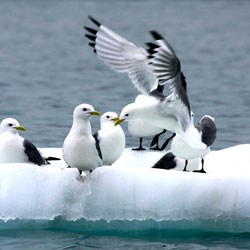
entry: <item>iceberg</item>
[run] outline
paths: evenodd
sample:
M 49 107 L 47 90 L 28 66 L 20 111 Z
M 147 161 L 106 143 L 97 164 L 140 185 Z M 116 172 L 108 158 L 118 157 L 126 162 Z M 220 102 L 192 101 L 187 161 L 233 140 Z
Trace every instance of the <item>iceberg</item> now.
M 212 151 L 204 158 L 206 174 L 177 171 L 183 169 L 185 161 L 180 159 L 180 164 L 173 170 L 152 169 L 153 164 L 159 160 L 166 152 L 147 151 L 139 152 L 126 148 L 121 156 L 113 165 L 100 167 L 95 170 L 83 180 L 79 180 L 79 171 L 74 168 L 68 168 L 63 160 L 53 162 L 49 165 L 41 167 L 30 164 L 0 164 L 0 229 L 21 227 L 27 225 L 46 227 L 63 227 L 86 231 L 101 230 L 119 230 L 184 229 L 192 229 L 221 232 L 250 232 L 250 144 L 243 144 L 220 150 Z M 61 158 L 61 148 L 40 148 L 42 154 Z M 200 160 L 196 159 L 189 162 L 188 169 L 192 170 L 200 168 Z

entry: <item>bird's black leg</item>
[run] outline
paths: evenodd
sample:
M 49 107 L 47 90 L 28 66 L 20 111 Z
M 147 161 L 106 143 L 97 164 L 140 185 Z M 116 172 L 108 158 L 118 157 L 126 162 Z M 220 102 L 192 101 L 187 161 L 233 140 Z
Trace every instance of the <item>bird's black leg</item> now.
M 143 138 L 140 138 L 140 144 L 138 148 L 132 148 L 132 150 L 141 151 L 139 150 L 144 150 L 146 149 L 142 147 L 142 144 Z
M 201 173 L 206 173 L 204 169 L 204 159 L 202 158 L 201 160 L 202 166 L 201 170 L 195 170 L 192 172 Z
M 161 148 L 158 150 L 162 151 L 166 148 L 169 142 L 175 137 L 176 133 L 172 133 L 174 134 L 166 140 L 163 144 Z
M 156 134 L 152 140 L 151 144 L 150 145 L 150 149 L 153 150 L 160 150 L 158 143 L 159 143 L 159 136 L 160 136 L 158 133 L 157 136 Z M 156 145 L 153 149 L 153 144 L 154 146 L 156 143 Z
M 187 168 L 186 170 L 188 164 L 188 160 L 185 160 L 185 166 L 183 170 L 183 171 L 187 171 L 188 172 Z
M 81 175 L 83 171 L 84 170 L 81 170 L 77 168 L 79 173 L 79 175 Z M 71 166 L 67 166 L 67 168 L 71 168 Z
M 154 136 L 154 138 L 153 138 L 151 143 L 150 145 L 150 149 L 153 150 L 159 150 L 159 151 L 161 150 L 159 146 L 159 137 L 166 132 L 166 130 L 165 128 L 162 132 Z M 153 149 L 153 147 L 156 143 L 156 145 Z

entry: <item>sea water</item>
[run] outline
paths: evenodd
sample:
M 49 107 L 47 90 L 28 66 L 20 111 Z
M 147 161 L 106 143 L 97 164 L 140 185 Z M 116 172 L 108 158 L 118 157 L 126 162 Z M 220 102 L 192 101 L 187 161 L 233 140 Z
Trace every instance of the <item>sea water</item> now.
M 196 123 L 204 113 L 214 116 L 219 133 L 212 149 L 221 149 L 238 144 L 249 143 L 249 121 L 250 90 L 249 86 L 250 46 L 249 40 L 250 34 L 250 2 L 242 0 L 238 1 L 167 1 L 161 0 L 147 1 L 82 1 L 78 0 L 66 1 L 31 1 L 27 0 L 19 1 L 12 0 L 0 2 L 0 101 L 1 107 L 0 118 L 13 117 L 29 130 L 24 136 L 40 147 L 61 147 L 72 123 L 72 113 L 76 105 L 84 102 L 89 103 L 101 112 L 112 111 L 119 113 L 124 105 L 133 101 L 138 93 L 126 75 L 115 73 L 102 63 L 91 50 L 84 36 L 83 26 L 92 25 L 87 17 L 89 14 L 139 46 L 144 46 L 145 42 L 153 41 L 148 32 L 148 30 L 158 30 L 171 43 L 182 63 L 182 70 L 187 79 L 189 96 L 192 110 L 195 114 Z M 23 221 L 15 221 L 13 225 L 0 231 L 0 249 L 88 249 L 92 248 L 123 249 L 250 249 L 249 234 L 238 234 L 207 232 L 196 230 L 129 230 L 124 232 L 103 230 L 89 233 L 81 231 L 81 224 L 73 227 L 53 220 L 53 226 Z M 127 147 L 137 146 L 139 140 L 129 137 L 124 123 L 127 139 Z M 99 130 L 99 120 L 95 117 L 91 120 L 93 131 Z M 149 141 L 145 141 L 145 145 L 149 146 Z

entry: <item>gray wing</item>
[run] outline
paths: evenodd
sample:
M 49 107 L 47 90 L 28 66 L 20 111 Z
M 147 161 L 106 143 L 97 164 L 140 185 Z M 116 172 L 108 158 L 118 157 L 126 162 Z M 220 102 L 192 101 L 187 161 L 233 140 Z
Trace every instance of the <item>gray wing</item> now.
M 186 86 L 187 86 L 186 82 L 185 77 L 181 71 L 181 64 L 173 49 L 169 43 L 160 34 L 155 31 L 151 31 L 152 36 L 155 40 L 155 48 L 151 52 L 150 56 L 150 60 L 154 72 L 159 81 L 159 85 L 168 84 L 170 90 L 170 94 L 165 98 L 163 105 L 167 104 L 168 108 L 165 110 L 166 114 L 175 114 L 181 125 L 184 131 L 185 131 L 188 126 L 190 122 L 190 107 L 189 100 L 187 95 Z
M 93 18 L 89 16 L 89 18 L 96 26 L 96 28 L 88 27 L 83 27 L 89 32 L 85 35 L 90 41 L 89 45 L 94 48 L 94 51 L 98 56 L 101 60 L 115 71 L 127 73 L 129 77 L 134 85 L 142 94 L 147 94 L 158 87 L 158 81 L 149 64 L 148 56 L 148 52 L 144 49 L 142 47 L 138 47 L 134 44 L 130 42 L 107 27 L 103 25 Z
M 46 165 L 46 161 L 45 160 L 41 155 L 38 150 L 35 146 L 35 145 L 31 143 L 31 142 L 26 139 L 24 139 L 23 143 L 24 149 L 29 161 L 40 166 L 42 165 Z

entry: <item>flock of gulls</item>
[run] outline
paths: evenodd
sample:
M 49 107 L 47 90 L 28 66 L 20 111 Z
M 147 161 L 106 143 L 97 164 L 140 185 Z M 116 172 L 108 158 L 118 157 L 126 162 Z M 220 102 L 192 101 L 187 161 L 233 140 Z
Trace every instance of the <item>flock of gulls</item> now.
M 76 168 L 81 172 L 88 173 L 101 166 L 113 164 L 121 155 L 125 148 L 126 138 L 120 123 L 128 121 L 128 130 L 131 135 L 140 139 L 139 147 L 133 150 L 144 150 L 142 143 L 144 138 L 153 139 L 149 148 L 163 151 L 171 140 L 170 152 L 166 153 L 152 168 L 172 169 L 176 167 L 176 157 L 186 160 L 183 171 L 188 171 L 188 159 L 201 158 L 202 168 L 194 172 L 205 173 L 203 157 L 208 154 L 216 136 L 216 127 L 212 116 L 204 115 L 196 127 L 193 121 L 194 115 L 192 111 L 187 93 L 187 81 L 181 70 L 181 63 L 168 41 L 156 31 L 151 31 L 153 42 L 146 43 L 147 49 L 138 47 L 99 22 L 95 19 L 89 16 L 92 26 L 84 27 L 86 31 L 85 35 L 89 40 L 89 44 L 100 59 L 113 70 L 122 73 L 127 73 L 133 84 L 140 93 L 136 98 L 134 102 L 127 105 L 123 108 L 119 116 L 113 112 L 107 112 L 102 115 L 100 121 L 100 130 L 93 134 L 90 121 L 93 116 L 99 116 L 100 112 L 96 111 L 90 104 L 81 104 L 76 107 L 73 113 L 73 121 L 72 126 L 63 143 L 62 154 L 63 159 L 69 167 Z M 52 160 L 61 160 L 54 157 L 44 157 L 32 143 L 20 136 L 18 132 L 27 130 L 13 118 L 5 118 L 0 125 L 0 163 L 32 163 L 40 166 L 48 164 Z M 169 131 L 174 134 L 159 147 L 159 137 Z M 168 94 L 164 94 L 167 86 Z

